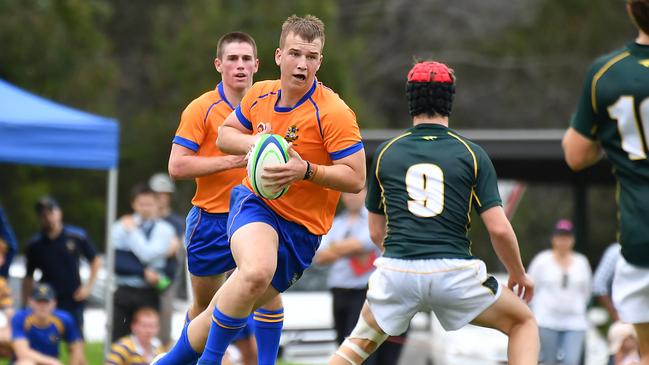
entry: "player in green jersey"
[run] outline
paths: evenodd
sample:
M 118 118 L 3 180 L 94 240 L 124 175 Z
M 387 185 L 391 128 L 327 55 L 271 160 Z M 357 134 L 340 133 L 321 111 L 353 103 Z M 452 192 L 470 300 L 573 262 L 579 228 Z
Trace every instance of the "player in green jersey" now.
M 452 71 L 446 65 L 435 62 L 420 62 L 408 73 L 407 96 L 414 127 L 378 147 L 368 179 L 369 184 L 366 205 L 369 211 L 369 226 L 372 240 L 384 250 L 384 255 L 375 262 L 377 269 L 370 278 L 367 299 L 357 325 L 328 363 L 336 365 L 361 364 L 388 336 L 403 333 L 417 311 L 433 311 L 445 329 L 456 330 L 469 323 L 497 329 L 509 336 L 509 364 L 538 364 L 539 334 L 533 314 L 520 297 L 529 302 L 533 294 L 533 285 L 522 264 L 515 234 L 503 210 L 498 190 L 496 173 L 488 156 L 480 147 L 447 127 L 455 89 L 455 79 Z M 487 274 L 485 264 L 471 255 L 469 238 L 470 214 L 474 207 L 487 227 L 494 248 L 509 274 L 508 288 L 500 287 L 497 281 Z
M 621 49 L 597 59 L 589 70 L 578 107 L 563 141 L 566 162 L 575 172 L 596 163 L 602 156 L 603 150 L 614 167 L 614 171 L 618 184 L 619 224 L 619 241 L 622 246 L 622 259 L 618 263 L 613 284 L 613 301 L 622 321 L 634 324 L 638 337 L 643 365 L 649 365 L 649 159 L 649 55 L 649 0 L 628 0 L 626 6 L 631 19 L 638 29 L 638 37 Z

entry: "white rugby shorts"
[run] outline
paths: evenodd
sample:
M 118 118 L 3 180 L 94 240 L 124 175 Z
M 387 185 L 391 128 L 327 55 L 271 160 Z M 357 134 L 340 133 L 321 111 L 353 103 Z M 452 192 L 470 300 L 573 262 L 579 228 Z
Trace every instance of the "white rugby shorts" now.
M 432 310 L 446 330 L 457 330 L 473 320 L 497 300 L 502 290 L 495 278 L 488 276 L 484 262 L 480 260 L 448 259 L 407 260 L 381 257 L 375 261 L 376 271 L 370 276 L 367 300 L 370 308 L 381 329 L 386 333 L 394 336 L 399 335 L 406 330 L 413 316 L 418 312 L 427 312 Z
M 621 256 L 617 263 L 612 288 L 612 294 L 614 305 L 622 321 L 626 323 L 649 323 L 649 268 L 646 268 L 633 265 L 628 262 Z

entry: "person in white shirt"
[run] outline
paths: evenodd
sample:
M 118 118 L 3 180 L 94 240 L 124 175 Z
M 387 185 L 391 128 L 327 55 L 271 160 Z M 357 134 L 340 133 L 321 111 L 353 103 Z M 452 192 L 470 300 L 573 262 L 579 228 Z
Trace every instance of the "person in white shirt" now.
M 529 266 L 528 273 L 533 279 L 535 283 L 535 293 L 531 306 L 539 326 L 541 345 L 541 360 L 543 364 L 556 364 L 575 365 L 579 364 L 583 349 L 587 324 L 586 310 L 591 294 L 591 286 L 592 272 L 588 261 L 585 256 L 573 250 L 575 240 L 572 221 L 561 219 L 555 225 L 551 239 L 552 248 L 541 252 L 534 257 Z
M 155 194 L 147 184 L 138 184 L 131 190 L 133 214 L 123 216 L 111 227 L 111 236 L 115 252 L 115 272 L 117 288 L 114 295 L 114 305 L 113 326 L 111 338 L 114 341 L 128 334 L 133 314 L 141 307 L 150 307 L 160 311 L 160 294 L 168 287 L 170 282 L 168 268 L 166 264 L 168 256 L 175 255 L 179 243 L 172 225 L 158 217 L 158 207 Z

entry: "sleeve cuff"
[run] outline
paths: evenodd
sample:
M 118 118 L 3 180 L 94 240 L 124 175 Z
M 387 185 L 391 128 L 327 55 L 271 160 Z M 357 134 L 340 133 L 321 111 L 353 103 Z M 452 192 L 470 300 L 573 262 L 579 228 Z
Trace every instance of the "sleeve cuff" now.
M 382 209 L 378 208 L 370 207 L 366 207 L 369 212 L 380 215 L 385 215 L 385 213 Z
M 195 142 L 190 140 L 176 135 L 171 142 L 180 145 L 189 149 L 195 152 L 198 152 L 199 146 L 200 145 Z
M 252 124 L 243 114 L 241 110 L 240 106 L 237 106 L 236 110 L 235 108 L 235 113 L 239 121 L 245 128 L 249 130 L 253 130 Z
M 571 126 L 576 132 L 588 139 L 593 141 L 596 140 L 596 136 L 590 131 L 586 132 L 574 126 Z
M 493 201 L 487 202 L 478 207 L 477 210 L 480 214 L 493 207 L 498 206 L 503 206 L 502 202 L 499 200 L 495 200 Z
M 348 156 L 364 148 L 362 140 L 348 147 L 338 151 L 330 153 L 330 158 L 333 160 L 338 160 Z

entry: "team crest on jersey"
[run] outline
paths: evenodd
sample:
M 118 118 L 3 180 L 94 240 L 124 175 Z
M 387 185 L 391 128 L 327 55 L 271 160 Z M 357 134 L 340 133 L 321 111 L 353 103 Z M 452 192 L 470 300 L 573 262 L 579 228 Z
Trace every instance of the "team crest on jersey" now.
M 66 241 L 66 248 L 69 253 L 74 253 L 76 248 L 76 245 L 74 240 L 69 239 L 69 240 Z
M 289 143 L 292 143 L 296 141 L 299 137 L 297 134 L 297 133 L 299 130 L 296 125 L 291 125 L 288 129 L 284 137 Z
M 428 141 L 432 141 L 437 139 L 437 136 L 424 136 L 421 138 Z

